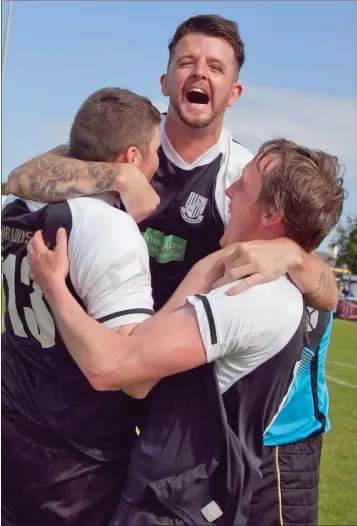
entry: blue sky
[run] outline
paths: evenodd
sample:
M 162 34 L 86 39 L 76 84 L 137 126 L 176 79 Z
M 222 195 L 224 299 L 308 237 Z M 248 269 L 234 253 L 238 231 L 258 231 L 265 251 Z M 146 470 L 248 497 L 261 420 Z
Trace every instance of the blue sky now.
M 246 45 L 246 61 L 240 77 L 245 89 L 243 96 L 227 114 L 226 125 L 238 140 L 254 151 L 262 141 L 277 135 L 283 135 L 308 146 L 320 148 L 336 154 L 346 166 L 346 182 L 350 195 L 346 203 L 346 211 L 357 212 L 357 119 L 357 3 L 340 1 L 296 2 L 196 2 L 14 1 L 3 91 L 2 154 L 2 179 L 6 180 L 9 171 L 21 162 L 67 140 L 71 121 L 80 103 L 95 89 L 110 85 L 125 87 L 147 96 L 161 108 L 167 103 L 160 93 L 159 76 L 166 70 L 168 41 L 181 21 L 197 13 L 216 13 L 238 22 Z M 4 29 L 8 2 L 2 3 L 2 25 Z

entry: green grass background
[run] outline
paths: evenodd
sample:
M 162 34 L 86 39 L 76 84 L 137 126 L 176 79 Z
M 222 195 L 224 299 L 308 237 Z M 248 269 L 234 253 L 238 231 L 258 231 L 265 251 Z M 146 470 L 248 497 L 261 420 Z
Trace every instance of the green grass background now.
M 332 525 L 357 525 L 357 390 L 350 387 L 336 384 L 332 381 L 328 381 L 330 400 L 330 412 L 331 428 L 324 438 L 321 467 L 319 524 L 323 526 Z M 357 386 L 357 323 L 340 320 L 334 320 L 332 334 L 326 366 L 326 374 L 335 379 Z M 2 314 L 4 311 L 4 299 L 2 290 Z M 342 365 L 332 362 L 338 362 Z
M 357 525 L 357 390 L 350 387 L 340 385 L 328 380 L 330 403 L 329 417 L 331 422 L 331 430 L 324 436 L 320 480 L 320 501 L 319 524 L 324 526 L 331 525 Z M 357 322 L 338 320 L 333 321 L 332 335 L 327 357 L 326 374 L 331 377 L 353 385 L 357 388 Z M 345 365 L 340 365 L 331 362 L 338 362 Z

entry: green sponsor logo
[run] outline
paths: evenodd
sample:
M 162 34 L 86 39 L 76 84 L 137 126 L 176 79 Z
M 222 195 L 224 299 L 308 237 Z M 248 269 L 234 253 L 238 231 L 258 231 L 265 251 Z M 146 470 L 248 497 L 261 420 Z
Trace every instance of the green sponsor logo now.
M 171 261 L 183 261 L 186 249 L 187 241 L 174 235 L 165 236 L 163 232 L 149 228 L 148 228 L 143 235 L 148 247 L 149 255 L 154 258 L 160 263 L 167 263 Z

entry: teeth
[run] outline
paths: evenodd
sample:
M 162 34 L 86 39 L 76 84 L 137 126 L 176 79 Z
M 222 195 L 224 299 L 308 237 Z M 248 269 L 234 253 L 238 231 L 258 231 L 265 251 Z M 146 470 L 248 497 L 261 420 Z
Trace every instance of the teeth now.
M 205 94 L 206 95 L 205 91 L 201 90 L 203 89 L 197 88 L 193 88 L 189 91 L 194 91 Z

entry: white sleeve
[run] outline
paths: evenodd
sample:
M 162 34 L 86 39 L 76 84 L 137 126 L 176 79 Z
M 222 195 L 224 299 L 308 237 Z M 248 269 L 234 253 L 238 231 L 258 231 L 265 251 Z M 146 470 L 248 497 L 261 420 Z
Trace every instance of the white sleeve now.
M 129 215 L 96 198 L 83 197 L 69 201 L 72 214 L 72 228 L 69 241 L 70 278 L 76 292 L 83 302 L 90 316 L 103 323 L 111 330 L 115 330 L 124 325 L 140 323 L 153 314 L 153 304 L 147 247 L 136 224 Z
M 268 359 L 281 350 L 291 339 L 299 325 L 303 311 L 303 301 L 299 290 L 284 276 L 276 281 L 256 286 L 240 294 L 233 296 L 227 296 L 224 292 L 234 284 L 231 284 L 212 291 L 206 295 L 191 296 L 186 300 L 194 307 L 208 362 L 223 358 L 230 358 L 235 355 L 234 368 L 243 370 L 252 369 Z

